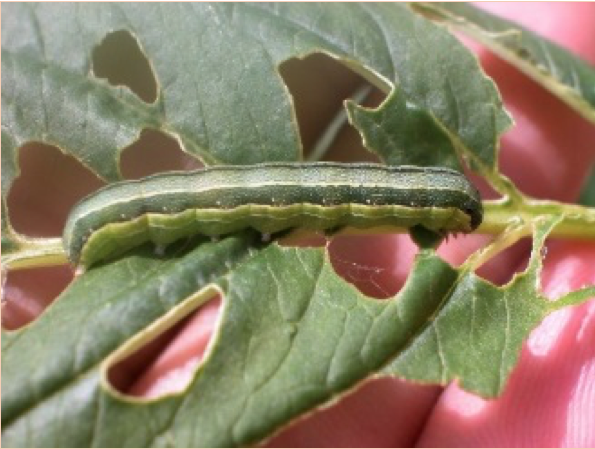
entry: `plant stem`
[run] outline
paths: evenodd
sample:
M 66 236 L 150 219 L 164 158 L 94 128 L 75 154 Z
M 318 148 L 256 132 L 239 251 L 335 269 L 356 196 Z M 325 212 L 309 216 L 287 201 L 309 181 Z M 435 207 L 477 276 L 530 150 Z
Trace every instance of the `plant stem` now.
M 595 239 L 595 208 L 590 208 L 578 205 L 561 203 L 553 201 L 542 201 L 525 198 L 520 206 L 507 200 L 489 201 L 484 201 L 484 221 L 476 232 L 484 234 L 499 234 L 515 223 L 528 223 L 540 216 L 563 215 L 561 222 L 554 228 L 549 237 L 556 238 L 581 239 L 591 240 Z
M 501 235 L 501 241 L 497 246 L 477 257 L 474 263 L 481 264 L 494 251 L 498 252 L 502 248 L 509 246 L 525 234 L 529 235 L 528 227 L 538 216 L 562 216 L 560 223 L 554 228 L 549 237 L 556 238 L 595 240 L 595 208 L 591 208 L 572 204 L 566 204 L 553 201 L 540 201 L 522 197 L 522 202 L 507 200 L 484 201 L 484 218 L 483 222 L 476 232 L 482 234 Z M 23 239 L 18 251 L 2 256 L 2 270 L 11 270 L 59 265 L 69 263 L 60 238 L 48 238 L 46 239 Z M 372 229 L 364 229 L 346 228 L 339 233 L 343 234 L 371 234 L 404 233 L 409 231 L 403 228 L 385 226 Z M 314 231 L 299 230 L 300 237 L 316 235 Z M 522 233 L 518 235 L 502 236 L 504 232 Z
M 41 238 L 37 239 L 28 239 L 22 243 L 19 250 L 13 253 L 2 256 L 2 270 L 13 270 L 29 268 L 43 267 L 60 265 L 68 263 L 65 251 L 64 251 L 61 238 Z

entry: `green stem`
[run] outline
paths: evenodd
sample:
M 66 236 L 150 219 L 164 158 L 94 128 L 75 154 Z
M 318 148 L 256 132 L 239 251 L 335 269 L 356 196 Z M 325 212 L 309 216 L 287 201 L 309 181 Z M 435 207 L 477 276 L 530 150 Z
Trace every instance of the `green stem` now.
M 576 291 L 571 292 L 556 300 L 550 303 L 550 309 L 553 311 L 561 309 L 565 307 L 573 306 L 577 305 L 582 304 L 585 300 L 590 299 L 595 297 L 595 286 L 588 286 Z
M 561 221 L 554 229 L 549 237 L 558 238 L 595 240 L 595 209 L 578 205 L 561 203 L 553 201 L 542 201 L 524 198 L 521 206 L 508 200 L 484 201 L 484 221 L 477 231 L 479 233 L 496 235 L 501 233 L 512 225 L 523 223 L 529 223 L 539 216 L 561 215 L 563 217 Z
M 21 244 L 18 251 L 10 254 L 2 255 L 2 270 L 12 270 L 41 267 L 61 265 L 68 263 L 65 251 L 64 251 L 61 238 L 47 238 L 43 239 L 28 239 Z
M 530 224 L 539 216 L 562 216 L 560 223 L 554 228 L 549 237 L 556 238 L 595 240 L 595 208 L 591 208 L 572 204 L 567 204 L 551 201 L 540 201 L 522 197 L 519 202 L 518 198 L 513 201 L 509 200 L 484 201 L 484 221 L 476 232 L 482 234 L 498 235 L 500 238 L 473 259 L 470 259 L 471 266 L 479 266 L 496 253 L 509 246 L 522 237 L 530 234 Z M 49 238 L 47 239 L 26 239 L 21 240 L 18 251 L 2 256 L 2 270 L 12 270 L 59 265 L 69 263 L 60 238 Z M 341 232 L 348 234 L 367 234 L 400 233 L 408 232 L 407 228 L 383 227 L 372 229 L 360 229 L 348 228 Z M 314 233 L 301 230 L 300 236 L 308 236 Z

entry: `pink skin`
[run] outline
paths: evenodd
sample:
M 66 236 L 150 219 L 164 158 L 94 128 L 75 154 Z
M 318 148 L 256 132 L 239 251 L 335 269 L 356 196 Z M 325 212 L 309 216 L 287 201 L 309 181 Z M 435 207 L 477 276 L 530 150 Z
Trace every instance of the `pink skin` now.
M 444 389 L 434 386 L 422 386 L 392 379 L 371 380 L 337 404 L 297 422 L 268 442 L 272 446 L 482 446 L 595 446 L 595 331 L 595 300 L 581 306 L 565 309 L 548 317 L 531 335 L 524 347 L 520 362 L 513 374 L 502 397 L 493 401 L 486 401 L 463 391 L 454 383 Z M 494 78 L 518 125 L 502 139 L 501 168 L 525 192 L 538 197 L 574 201 L 590 164 L 595 158 L 595 127 L 534 83 L 477 45 L 471 44 L 486 71 Z M 383 236 L 374 238 L 356 237 L 335 239 L 331 247 L 335 267 L 349 279 L 364 279 L 362 291 L 384 297 L 397 291 L 407 274 L 414 248 L 406 236 Z M 494 3 L 480 6 L 518 21 L 570 49 L 595 65 L 595 50 L 592 31 L 595 27 L 595 5 L 586 3 Z M 187 363 L 206 347 L 216 319 L 217 302 L 204 307 L 183 325 L 171 343 L 153 361 L 128 390 L 134 394 L 151 396 L 158 393 L 160 380 L 168 374 L 168 384 L 185 383 L 184 371 L 192 371 L 193 363 Z M 549 244 L 542 280 L 544 294 L 552 298 L 586 284 L 595 284 L 595 243 L 554 241 Z M 526 262 L 528 246 L 520 244 L 514 247 L 485 267 L 481 274 L 500 284 Z M 20 310 L 25 316 L 41 309 L 40 293 L 33 282 L 11 275 L 7 287 L 8 296 L 28 305 Z M 451 240 L 440 248 L 440 254 L 452 263 L 459 263 L 487 240 L 480 235 Z M 369 267 L 384 267 L 371 275 L 352 271 L 346 261 Z M 20 319 L 10 317 L 18 308 L 8 309 L 9 317 L 3 316 L 3 323 L 16 325 Z

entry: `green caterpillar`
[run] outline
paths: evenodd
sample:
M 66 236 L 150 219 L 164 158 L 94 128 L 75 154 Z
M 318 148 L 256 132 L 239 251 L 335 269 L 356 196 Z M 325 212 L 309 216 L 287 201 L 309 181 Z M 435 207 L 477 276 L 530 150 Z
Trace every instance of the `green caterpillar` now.
M 147 241 L 163 246 L 189 235 L 200 234 L 211 236 L 226 234 L 250 227 L 264 233 L 273 233 L 292 228 L 332 231 L 345 227 L 366 228 L 389 226 L 408 228 L 419 226 L 438 233 L 471 232 L 482 222 L 482 207 L 478 191 L 461 173 L 445 168 L 365 164 L 320 163 L 266 163 L 249 166 L 217 166 L 192 172 L 175 172 L 156 175 L 139 180 L 111 184 L 88 196 L 74 207 L 67 221 L 63 236 L 64 246 L 73 265 L 87 267 L 96 262 L 112 258 Z

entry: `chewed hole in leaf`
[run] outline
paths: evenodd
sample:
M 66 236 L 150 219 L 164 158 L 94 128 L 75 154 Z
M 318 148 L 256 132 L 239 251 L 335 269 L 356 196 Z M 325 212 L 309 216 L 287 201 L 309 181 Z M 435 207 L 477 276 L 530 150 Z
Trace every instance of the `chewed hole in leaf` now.
M 504 285 L 511 281 L 514 275 L 523 271 L 527 268 L 527 264 L 529 260 L 531 249 L 531 240 L 528 238 L 520 240 L 513 245 L 507 248 L 488 261 L 477 270 L 477 274 L 497 285 Z
M 10 221 L 14 229 L 21 234 L 38 237 L 54 237 L 62 234 L 67 215 L 74 204 L 84 196 L 102 186 L 102 182 L 74 158 L 66 155 L 54 146 L 38 143 L 29 143 L 20 148 L 19 155 L 20 174 L 11 187 L 7 201 Z
M 120 161 L 121 163 L 121 171 L 124 177 L 128 179 L 137 179 L 161 172 L 175 170 L 192 170 L 200 168 L 202 165 L 197 159 L 192 157 L 183 151 L 175 138 L 161 132 L 151 129 L 144 129 L 138 140 L 123 150 Z
M 72 270 L 68 267 L 62 266 L 60 267 L 49 267 L 15 271 L 11 271 L 7 274 L 7 278 L 2 290 L 2 328 L 8 330 L 15 330 L 30 323 L 38 317 L 45 309 L 62 291 L 72 279 Z
M 146 56 L 140 47 L 138 42 L 128 31 L 120 30 L 108 34 L 94 50 L 92 56 L 94 75 L 100 78 L 106 78 L 113 86 L 126 86 L 143 100 L 148 103 L 154 103 L 157 98 L 157 84 L 155 75 Z
M 352 284 L 362 293 L 373 298 L 382 299 L 390 298 L 397 294 L 403 285 L 409 273 L 417 248 L 407 235 L 388 235 L 366 236 L 339 236 L 332 240 L 329 246 L 330 259 L 335 270 L 343 279 Z
M 156 336 L 149 342 L 125 359 L 110 368 L 108 377 L 111 385 L 123 394 L 137 397 L 150 398 L 155 398 L 185 390 L 192 380 L 201 361 L 210 343 L 212 335 L 218 322 L 221 304 L 220 296 L 215 296 L 191 314 L 186 316 L 162 333 Z
M 384 95 L 366 80 L 334 59 L 324 54 L 314 53 L 302 59 L 292 58 L 280 65 L 280 72 L 292 96 L 304 152 L 304 159 L 346 161 L 378 161 L 377 157 L 364 148 L 360 134 L 348 122 L 344 105 L 344 101 L 359 93 L 363 98 L 356 102 L 366 107 L 376 107 L 383 101 Z
M 479 190 L 482 200 L 490 200 L 503 199 L 502 195 L 492 188 L 492 186 L 483 178 L 473 172 L 466 165 L 465 170 L 465 175 L 474 186 Z
M 417 247 L 407 234 L 358 235 L 347 235 L 325 236 L 321 233 L 317 233 L 300 230 L 294 230 L 279 240 L 280 245 L 286 247 L 327 247 L 329 254 L 330 260 L 337 274 L 347 282 L 353 285 L 362 293 L 372 298 L 381 299 L 391 298 L 399 292 L 409 274 L 413 259 L 417 253 Z
M 531 240 L 528 238 L 524 238 L 497 253 L 479 267 L 476 271 L 477 275 L 497 285 L 502 286 L 511 281 L 514 275 L 523 271 L 527 266 L 531 250 Z M 468 258 L 470 254 L 478 247 L 478 236 L 473 235 L 467 236 L 463 235 L 459 235 L 455 237 L 450 237 L 438 248 L 438 254 L 445 260 L 454 266 L 458 266 Z M 483 246 L 487 247 L 491 244 L 487 240 Z

